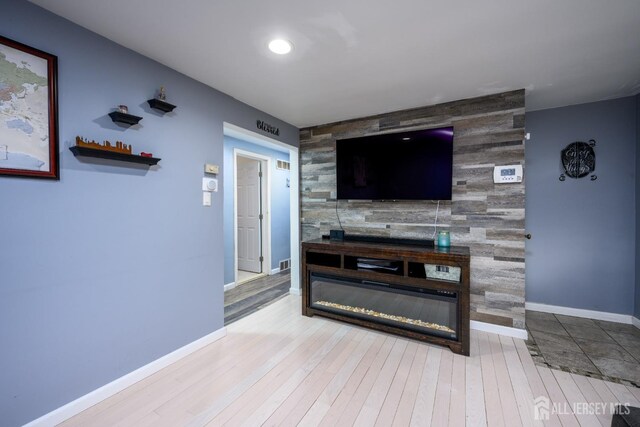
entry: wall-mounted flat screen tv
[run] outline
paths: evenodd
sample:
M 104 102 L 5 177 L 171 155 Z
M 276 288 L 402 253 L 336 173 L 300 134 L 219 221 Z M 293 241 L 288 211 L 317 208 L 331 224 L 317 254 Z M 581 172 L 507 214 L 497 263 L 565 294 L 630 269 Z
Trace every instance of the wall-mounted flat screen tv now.
M 337 198 L 356 200 L 451 200 L 452 186 L 453 127 L 375 135 L 356 138 L 336 140 L 336 150 Z

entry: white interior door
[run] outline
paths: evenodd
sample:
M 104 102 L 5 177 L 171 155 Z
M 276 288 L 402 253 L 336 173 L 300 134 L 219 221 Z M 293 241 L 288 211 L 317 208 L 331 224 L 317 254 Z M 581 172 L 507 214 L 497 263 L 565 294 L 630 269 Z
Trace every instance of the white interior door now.
M 261 161 L 242 157 L 237 157 L 237 237 L 238 269 L 262 274 L 261 246 Z

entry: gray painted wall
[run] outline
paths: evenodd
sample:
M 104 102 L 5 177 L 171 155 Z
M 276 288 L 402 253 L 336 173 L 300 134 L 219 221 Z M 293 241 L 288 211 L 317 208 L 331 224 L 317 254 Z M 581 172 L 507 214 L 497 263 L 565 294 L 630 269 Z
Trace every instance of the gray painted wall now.
M 202 207 L 201 182 L 204 162 L 223 164 L 223 121 L 256 131 L 256 119 L 265 120 L 280 128 L 280 141 L 298 146 L 297 129 L 22 0 L 0 0 L 0 26 L 2 35 L 59 56 L 59 121 L 61 180 L 57 182 L 0 176 L 0 425 L 22 425 L 223 326 L 223 191 L 214 194 L 213 208 Z M 96 140 L 119 140 L 133 144 L 134 152 L 149 151 L 162 158 L 159 167 L 149 169 L 105 161 L 89 161 L 74 157 L 68 149 L 77 134 Z M 128 104 L 131 113 L 143 116 L 140 127 L 125 130 L 111 122 L 106 114 L 119 104 Z M 161 84 L 167 86 L 168 100 L 178 106 L 175 113 L 163 116 L 149 110 L 145 102 Z
M 635 215 L 636 221 L 636 260 L 635 264 L 636 268 L 635 293 L 635 305 L 634 314 L 636 318 L 640 318 L 640 236 L 640 94 L 635 96 L 636 102 L 636 207 Z
M 526 301 L 531 302 L 631 315 L 634 309 L 636 223 L 635 214 L 636 177 L 636 98 L 628 97 L 613 100 L 532 112 L 526 114 L 526 130 L 531 133 L 531 140 L 526 143 L 526 227 L 533 237 L 526 246 Z M 585 141 L 596 139 L 596 182 L 588 178 L 559 181 L 561 171 L 560 152 L 566 145 L 576 140 Z
M 270 157 L 272 159 L 270 175 L 271 191 L 271 269 L 279 268 L 279 261 L 290 258 L 290 187 L 287 187 L 287 180 L 290 176 L 290 171 L 276 169 L 276 159 L 289 161 L 289 154 L 274 150 L 234 138 L 225 136 L 224 141 L 224 250 L 225 257 L 224 264 L 225 273 L 224 278 L 224 283 L 229 284 L 235 281 L 234 264 L 234 247 L 233 210 L 234 200 L 233 177 L 233 150 L 236 148 Z

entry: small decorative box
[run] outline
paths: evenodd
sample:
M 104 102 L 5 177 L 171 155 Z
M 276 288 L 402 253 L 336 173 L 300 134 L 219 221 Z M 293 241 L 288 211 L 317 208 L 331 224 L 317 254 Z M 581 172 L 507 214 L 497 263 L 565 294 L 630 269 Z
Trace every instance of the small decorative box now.
M 445 280 L 455 282 L 460 282 L 461 273 L 461 269 L 460 267 L 440 265 L 424 264 L 426 278 L 429 279 Z

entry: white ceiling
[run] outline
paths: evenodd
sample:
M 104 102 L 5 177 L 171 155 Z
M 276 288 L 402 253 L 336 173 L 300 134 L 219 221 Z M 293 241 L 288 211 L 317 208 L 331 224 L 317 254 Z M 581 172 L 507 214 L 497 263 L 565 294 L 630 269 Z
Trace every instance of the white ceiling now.
M 287 122 L 303 127 L 526 87 L 527 110 L 540 109 L 632 95 L 640 92 L 640 0 L 457 0 L 451 1 L 417 0 L 382 1 L 378 0 L 243 0 L 31 0 L 57 14 Z M 284 57 L 267 52 L 266 45 L 275 36 L 287 38 L 295 44 L 292 54 Z

